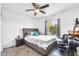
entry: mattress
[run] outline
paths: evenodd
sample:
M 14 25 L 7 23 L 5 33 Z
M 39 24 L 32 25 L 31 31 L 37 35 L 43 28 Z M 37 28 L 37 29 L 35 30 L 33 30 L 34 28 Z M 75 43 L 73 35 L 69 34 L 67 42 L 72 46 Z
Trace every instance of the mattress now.
M 45 35 L 47 36 L 43 35 L 38 35 L 40 36 L 26 36 L 25 39 L 27 41 L 40 47 L 46 50 L 48 46 L 55 42 L 56 40 L 56 36 L 54 35 Z

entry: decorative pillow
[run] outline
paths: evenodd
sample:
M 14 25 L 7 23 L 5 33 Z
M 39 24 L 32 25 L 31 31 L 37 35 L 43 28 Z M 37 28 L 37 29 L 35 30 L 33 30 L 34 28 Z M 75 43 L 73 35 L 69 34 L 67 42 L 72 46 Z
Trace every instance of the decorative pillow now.
M 39 32 L 35 32 L 34 31 L 33 36 L 37 36 L 41 34 Z

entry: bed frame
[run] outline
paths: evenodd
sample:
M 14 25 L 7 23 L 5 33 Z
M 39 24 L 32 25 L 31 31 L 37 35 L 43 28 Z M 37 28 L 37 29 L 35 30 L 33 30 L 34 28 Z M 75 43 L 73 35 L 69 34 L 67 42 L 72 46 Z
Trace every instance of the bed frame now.
M 52 43 L 52 44 L 48 46 L 46 50 L 36 45 L 29 42 L 25 40 L 24 39 L 24 43 L 29 47 L 33 49 L 41 54 L 45 56 L 49 54 L 51 50 L 55 48 L 57 43 L 56 41 Z M 36 31 L 40 31 L 38 29 L 34 28 L 23 28 L 23 38 L 25 38 L 25 36 L 26 36 L 28 32 Z

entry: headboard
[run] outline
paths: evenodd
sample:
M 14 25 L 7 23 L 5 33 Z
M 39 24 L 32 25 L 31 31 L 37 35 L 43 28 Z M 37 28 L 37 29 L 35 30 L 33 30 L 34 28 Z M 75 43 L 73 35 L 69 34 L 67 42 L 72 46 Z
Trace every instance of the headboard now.
M 36 28 L 23 28 L 23 38 L 25 38 L 25 37 L 28 33 L 29 32 L 39 31 L 38 32 L 40 31 Z

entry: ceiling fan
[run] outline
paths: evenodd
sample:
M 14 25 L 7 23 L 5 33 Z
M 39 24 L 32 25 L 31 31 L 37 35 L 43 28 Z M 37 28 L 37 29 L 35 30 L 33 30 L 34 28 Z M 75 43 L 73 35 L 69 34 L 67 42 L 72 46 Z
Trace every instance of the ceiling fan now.
M 34 8 L 33 9 L 29 9 L 25 11 L 35 11 L 34 15 L 38 15 L 36 14 L 40 12 L 44 14 L 45 14 L 47 13 L 41 10 L 42 9 L 49 7 L 49 4 L 48 4 L 41 6 L 40 5 L 36 3 L 32 3 L 32 4 Z

